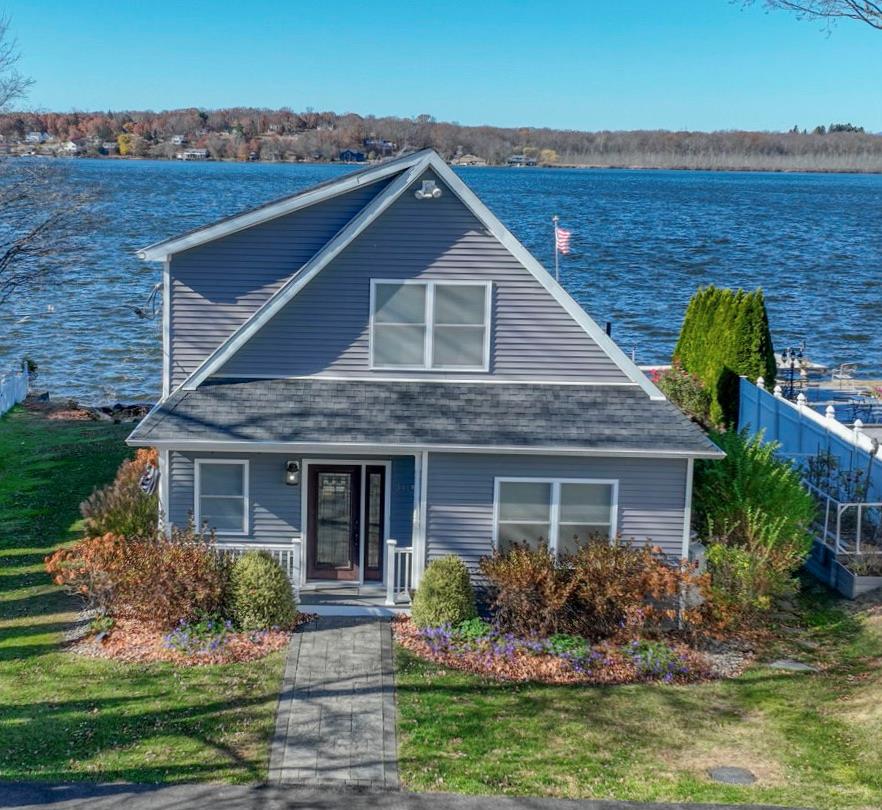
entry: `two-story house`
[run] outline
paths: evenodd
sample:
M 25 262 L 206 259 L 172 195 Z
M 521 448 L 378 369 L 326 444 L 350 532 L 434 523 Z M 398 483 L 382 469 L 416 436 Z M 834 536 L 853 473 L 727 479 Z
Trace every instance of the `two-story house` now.
M 190 516 L 216 530 L 219 543 L 233 549 L 265 547 L 285 564 L 305 603 L 318 601 L 315 591 L 334 584 L 336 598 L 358 608 L 360 599 L 418 583 L 427 561 L 453 552 L 475 568 L 480 558 L 515 541 L 542 544 L 562 553 L 598 535 L 650 540 L 674 559 L 688 554 L 693 460 L 722 455 L 697 427 L 682 415 L 438 156 L 427 149 L 365 169 L 144 249 L 141 258 L 164 263 L 163 398 L 131 435 L 128 442 L 160 449 L 162 511 L 167 523 L 184 524 Z M 340 584 L 348 586 L 352 599 L 340 598 Z

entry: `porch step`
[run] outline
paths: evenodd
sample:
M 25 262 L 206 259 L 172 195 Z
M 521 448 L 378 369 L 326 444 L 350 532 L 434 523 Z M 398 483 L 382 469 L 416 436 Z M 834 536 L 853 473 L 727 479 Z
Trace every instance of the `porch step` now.
M 303 613 L 312 613 L 320 616 L 339 617 L 358 617 L 391 618 L 400 615 L 410 615 L 410 605 L 399 605 L 393 606 L 366 604 L 337 604 L 329 602 L 323 602 L 313 603 L 306 601 L 299 604 L 298 610 Z

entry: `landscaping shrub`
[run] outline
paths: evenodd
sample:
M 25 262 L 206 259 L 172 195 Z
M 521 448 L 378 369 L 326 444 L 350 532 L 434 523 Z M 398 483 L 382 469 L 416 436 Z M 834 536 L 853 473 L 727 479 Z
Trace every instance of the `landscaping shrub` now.
M 686 372 L 679 360 L 675 360 L 671 368 L 655 372 L 651 375 L 653 381 L 664 394 L 688 416 L 703 426 L 709 426 L 710 415 L 711 397 L 709 392 L 697 375 Z
M 746 292 L 708 286 L 697 291 L 690 300 L 673 356 L 686 372 L 697 375 L 711 396 L 709 419 L 711 424 L 723 423 L 732 425 L 737 423 L 739 392 L 739 376 L 743 375 L 754 381 L 762 375 L 770 391 L 774 384 L 777 367 L 762 290 Z
M 516 544 L 506 551 L 481 560 L 481 569 L 492 586 L 494 616 L 501 629 L 521 636 L 544 638 L 556 634 L 566 634 L 595 640 L 658 632 L 677 615 L 678 598 L 682 588 L 703 582 L 689 565 L 669 565 L 653 548 L 634 546 L 617 538 L 611 542 L 604 539 L 585 544 L 575 553 L 556 561 L 548 551 Z
M 110 484 L 96 491 L 80 505 L 80 511 L 85 519 L 84 528 L 88 536 L 102 536 L 109 533 L 126 537 L 152 537 L 157 530 L 158 516 L 158 496 L 156 492 L 147 494 L 140 487 L 140 479 L 149 465 L 156 467 L 158 463 L 158 455 L 156 449 L 139 449 L 134 459 L 124 461 L 118 470 L 115 480 Z
M 125 568 L 122 546 L 126 539 L 110 533 L 102 536 L 84 539 L 73 546 L 61 548 L 45 558 L 46 569 L 55 584 L 65 587 L 67 591 L 84 599 L 88 608 L 107 614 L 113 611 L 117 586 L 124 574 Z
M 477 615 L 474 593 L 468 570 L 462 560 L 452 555 L 433 560 L 426 568 L 419 586 L 414 595 L 412 607 L 412 618 L 417 627 L 433 627 L 447 624 L 455 626 Z
M 810 529 L 817 509 L 814 500 L 801 483 L 799 473 L 792 465 L 775 457 L 776 443 L 762 443 L 761 435 L 749 438 L 745 432 L 730 432 L 712 435 L 714 442 L 728 454 L 720 461 L 699 461 L 696 466 L 694 503 L 697 527 L 707 540 L 711 591 L 717 608 L 726 610 L 732 622 L 750 619 L 771 606 L 775 598 L 786 594 L 796 587 L 794 575 L 810 550 L 812 541 Z
M 635 640 L 625 648 L 625 652 L 632 660 L 639 677 L 648 679 L 659 678 L 668 682 L 672 681 L 678 676 L 685 676 L 689 674 L 690 668 L 687 660 L 663 642 L 647 640 Z
M 275 627 L 286 629 L 293 627 L 296 617 L 296 602 L 290 582 L 284 571 L 268 553 L 254 550 L 248 552 L 236 559 L 232 567 L 229 589 L 229 613 L 234 623 L 242 630 L 259 630 Z
M 171 536 L 157 535 L 147 538 L 126 538 L 109 533 L 97 538 L 87 538 L 68 548 L 59 550 L 46 559 L 46 568 L 56 583 L 84 598 L 88 606 L 112 616 L 132 618 L 163 628 L 173 627 L 180 619 L 192 619 L 204 613 L 218 612 L 223 605 L 227 579 L 226 563 L 213 551 L 213 538 L 201 535 L 191 527 L 174 530 Z

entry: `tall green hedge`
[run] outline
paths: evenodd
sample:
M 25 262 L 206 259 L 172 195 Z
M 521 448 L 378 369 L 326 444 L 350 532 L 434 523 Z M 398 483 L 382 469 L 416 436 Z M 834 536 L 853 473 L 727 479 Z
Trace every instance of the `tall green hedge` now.
M 708 286 L 697 290 L 689 303 L 674 354 L 674 360 L 701 379 L 711 394 L 711 422 L 735 425 L 738 417 L 739 377 L 743 375 L 753 381 L 763 376 L 769 389 L 775 383 L 776 363 L 762 289 L 750 292 Z

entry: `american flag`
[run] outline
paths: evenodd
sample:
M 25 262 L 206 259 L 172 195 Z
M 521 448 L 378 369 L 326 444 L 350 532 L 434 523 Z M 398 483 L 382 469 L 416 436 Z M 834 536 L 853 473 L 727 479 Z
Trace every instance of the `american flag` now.
M 555 229 L 555 243 L 556 251 L 562 254 L 568 254 L 570 251 L 570 241 L 572 233 L 569 231 L 556 226 Z

